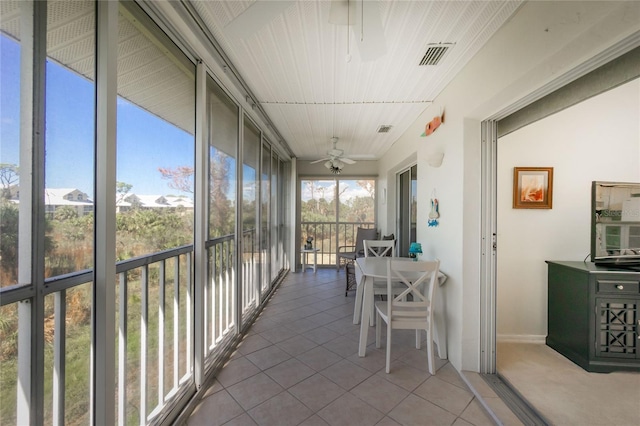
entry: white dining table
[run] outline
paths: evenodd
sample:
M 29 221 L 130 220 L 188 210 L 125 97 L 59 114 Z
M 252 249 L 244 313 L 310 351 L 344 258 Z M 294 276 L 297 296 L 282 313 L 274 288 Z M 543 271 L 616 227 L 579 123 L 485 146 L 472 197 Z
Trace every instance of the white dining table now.
M 360 257 L 355 260 L 356 265 L 355 272 L 357 285 L 355 302 L 353 323 L 356 324 L 360 323 L 359 356 L 364 357 L 366 353 L 368 334 L 368 327 L 373 324 L 375 312 L 372 311 L 374 294 L 373 285 L 375 278 L 382 278 L 386 280 L 387 276 L 387 261 L 388 257 Z M 435 291 L 434 301 L 432 301 L 434 310 L 433 321 L 434 341 L 436 342 L 438 350 L 438 356 L 442 359 L 446 359 L 447 355 L 446 344 L 446 326 L 442 312 L 444 307 L 442 302 L 441 291 Z M 439 271 L 438 274 L 438 281 L 439 287 L 443 286 L 447 279 L 446 275 Z M 414 261 L 410 258 L 394 258 L 398 260 Z

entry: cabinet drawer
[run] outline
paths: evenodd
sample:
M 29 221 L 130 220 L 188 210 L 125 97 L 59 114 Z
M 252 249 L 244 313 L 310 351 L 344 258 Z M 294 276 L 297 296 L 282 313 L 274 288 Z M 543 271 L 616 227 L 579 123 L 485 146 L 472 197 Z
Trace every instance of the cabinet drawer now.
M 612 280 L 597 280 L 597 293 L 618 294 L 638 294 L 640 291 L 640 282 L 636 281 Z

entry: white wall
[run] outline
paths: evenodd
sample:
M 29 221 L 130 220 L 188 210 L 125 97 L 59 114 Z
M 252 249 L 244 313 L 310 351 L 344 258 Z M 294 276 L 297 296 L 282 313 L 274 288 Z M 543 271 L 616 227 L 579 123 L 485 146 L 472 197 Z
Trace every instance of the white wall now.
M 640 182 L 640 80 L 635 80 L 528 126 L 499 139 L 498 146 L 497 206 L 498 222 L 497 325 L 498 339 L 543 341 L 547 333 L 547 267 L 544 260 L 584 260 L 590 252 L 590 223 L 591 184 L 593 180 L 628 182 Z M 553 188 L 553 205 L 551 210 L 525 210 L 512 208 L 513 167 L 554 167 Z
M 640 2 L 577 2 L 527 2 L 487 44 L 437 98 L 434 102 L 381 159 L 379 175 L 388 187 L 393 181 L 393 171 L 411 155 L 418 154 L 418 219 L 417 240 L 422 243 L 426 256 L 441 258 L 442 270 L 450 277 L 440 293 L 444 297 L 448 336 L 447 341 L 450 362 L 458 369 L 480 371 L 480 315 L 479 298 L 480 276 L 480 202 L 481 154 L 480 121 L 490 117 L 620 41 L 640 31 Z M 437 191 L 440 208 L 440 226 L 435 228 L 426 227 L 432 189 Z M 433 134 L 425 139 L 420 137 L 425 125 L 444 109 L 446 122 Z M 395 223 L 395 206 L 390 197 L 386 205 L 379 204 L 380 217 L 387 225 Z M 445 153 L 441 168 L 428 167 L 426 160 L 429 154 L 438 151 Z
M 370 160 L 360 160 L 353 164 L 344 166 L 340 175 L 338 176 L 341 178 L 347 178 L 350 176 L 356 176 L 360 177 L 365 176 L 370 176 L 375 177 L 378 173 L 378 161 Z M 309 176 L 316 177 L 324 176 L 337 177 L 331 171 L 324 166 L 325 161 L 313 164 L 312 161 L 298 160 L 298 176 L 301 177 Z

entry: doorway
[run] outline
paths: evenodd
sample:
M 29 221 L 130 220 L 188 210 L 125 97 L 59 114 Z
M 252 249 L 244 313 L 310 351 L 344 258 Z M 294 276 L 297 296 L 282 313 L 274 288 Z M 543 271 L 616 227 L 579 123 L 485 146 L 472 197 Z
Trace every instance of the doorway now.
M 484 276 L 493 279 L 495 287 L 488 286 L 483 293 L 494 297 L 494 334 L 488 333 L 486 341 L 494 344 L 495 356 L 483 363 L 484 373 L 495 373 L 519 394 L 550 424 L 577 423 L 581 415 L 586 415 L 585 421 L 602 418 L 602 423 L 636 423 L 638 414 L 618 405 L 620 393 L 614 387 L 634 389 L 631 393 L 637 399 L 637 374 L 618 372 L 607 375 L 587 372 L 545 345 L 547 329 L 546 260 L 588 261 L 590 242 L 590 185 L 593 180 L 640 182 L 640 80 L 636 79 L 612 87 L 584 100 L 504 133 L 496 132 L 489 145 L 487 180 L 494 198 L 493 205 L 483 209 L 488 226 L 483 235 L 492 237 L 498 249 L 484 262 L 493 273 Z M 513 209 L 513 170 L 515 166 L 554 167 L 553 208 L 546 210 Z M 571 377 L 580 378 L 581 385 L 571 383 Z M 552 364 L 560 366 L 555 373 L 550 369 Z M 589 395 L 582 395 L 581 388 L 589 391 Z M 596 390 L 604 391 L 595 399 Z M 603 140 L 608 141 L 605 150 L 602 144 Z
M 397 248 L 399 255 L 408 254 L 410 244 L 416 240 L 417 212 L 417 165 L 413 165 L 407 169 L 397 174 L 397 227 L 398 243 Z

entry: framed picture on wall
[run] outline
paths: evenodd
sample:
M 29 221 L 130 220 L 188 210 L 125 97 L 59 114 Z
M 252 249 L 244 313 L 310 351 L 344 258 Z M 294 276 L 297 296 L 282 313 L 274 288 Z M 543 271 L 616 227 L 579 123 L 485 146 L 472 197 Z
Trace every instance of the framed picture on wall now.
M 552 209 L 553 174 L 553 167 L 514 167 L 513 204 L 513 209 Z

